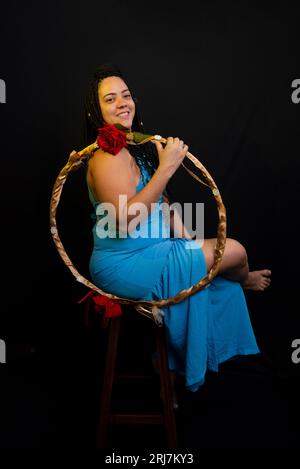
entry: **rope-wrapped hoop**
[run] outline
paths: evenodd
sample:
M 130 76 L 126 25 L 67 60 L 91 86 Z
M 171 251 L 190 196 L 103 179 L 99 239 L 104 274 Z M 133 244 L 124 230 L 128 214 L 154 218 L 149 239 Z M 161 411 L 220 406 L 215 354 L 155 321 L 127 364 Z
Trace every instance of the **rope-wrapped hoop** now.
M 205 288 L 213 279 L 217 275 L 224 251 L 226 240 L 226 210 L 217 186 L 212 177 L 198 159 L 189 152 L 186 155 L 200 171 L 204 177 L 206 182 L 203 181 L 182 163 L 182 165 L 189 173 L 193 177 L 199 182 L 207 186 L 211 189 L 217 205 L 219 218 L 217 232 L 217 240 L 214 252 L 214 261 L 212 266 L 208 273 L 195 284 L 179 292 L 175 296 L 165 299 L 148 301 L 144 300 L 136 300 L 120 297 L 104 291 L 85 278 L 77 271 L 65 250 L 58 233 L 56 214 L 63 187 L 69 173 L 78 169 L 83 165 L 83 160 L 99 148 L 96 142 L 91 145 L 78 152 L 73 151 L 70 155 L 67 163 L 62 169 L 57 177 L 53 187 L 50 205 L 50 221 L 51 233 L 58 252 L 65 264 L 73 274 L 77 281 L 83 284 L 90 289 L 115 301 L 121 304 L 133 305 L 137 311 L 154 320 L 160 322 L 160 312 L 159 308 L 176 304 L 186 299 L 197 292 Z M 168 141 L 159 135 L 149 136 L 130 132 L 126 134 L 127 143 L 133 145 L 145 143 L 149 141 L 158 140 L 164 144 Z

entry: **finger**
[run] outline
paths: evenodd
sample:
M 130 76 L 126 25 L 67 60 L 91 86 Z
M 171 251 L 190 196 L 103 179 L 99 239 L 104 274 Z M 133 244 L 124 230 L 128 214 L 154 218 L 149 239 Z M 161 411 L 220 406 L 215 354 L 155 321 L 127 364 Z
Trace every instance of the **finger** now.
M 156 140 L 152 140 L 152 141 L 155 145 L 157 149 L 157 151 L 159 151 L 163 150 L 162 144 L 158 141 Z

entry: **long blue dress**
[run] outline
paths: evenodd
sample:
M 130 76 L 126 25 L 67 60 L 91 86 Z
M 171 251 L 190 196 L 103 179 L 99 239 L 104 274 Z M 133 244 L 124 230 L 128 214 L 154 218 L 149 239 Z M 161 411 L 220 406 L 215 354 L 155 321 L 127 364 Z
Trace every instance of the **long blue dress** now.
M 105 205 L 97 201 L 90 187 L 88 187 L 90 199 L 94 207 L 95 224 L 93 228 L 94 246 L 89 265 L 92 282 L 104 291 L 125 298 L 153 300 L 171 297 L 194 284 L 207 274 L 203 251 L 195 241 L 179 238 L 170 238 L 168 229 L 161 207 L 163 200 L 162 194 L 152 213 L 132 231 L 130 237 L 124 238 L 116 237 L 111 227 L 106 231 L 104 220 L 108 221 L 108 212 L 105 212 Z M 169 367 L 185 376 L 186 387 L 195 392 L 204 382 L 206 370 L 218 371 L 218 365 L 233 356 L 259 353 L 252 327 L 243 290 L 239 283 L 217 276 L 208 287 L 191 296 L 178 304 L 163 308 L 167 334 Z M 149 180 L 149 176 L 145 169 L 141 168 L 141 177 L 136 190 L 140 191 Z

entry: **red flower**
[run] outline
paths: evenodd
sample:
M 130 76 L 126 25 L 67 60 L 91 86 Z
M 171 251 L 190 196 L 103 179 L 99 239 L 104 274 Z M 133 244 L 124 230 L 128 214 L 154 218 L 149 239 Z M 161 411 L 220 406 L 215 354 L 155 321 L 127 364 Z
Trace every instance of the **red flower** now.
M 78 304 L 84 302 L 89 296 L 92 300 L 94 309 L 97 312 L 102 313 L 102 327 L 105 328 L 107 327 L 109 319 L 121 316 L 122 314 L 122 309 L 120 304 L 113 300 L 92 290 L 90 290 L 82 299 L 78 301 Z M 90 316 L 89 305 L 85 312 L 85 323 L 87 327 L 89 327 L 90 321 Z
M 100 294 L 95 291 L 92 290 L 86 294 L 82 299 L 77 302 L 80 303 L 87 299 L 89 297 L 91 297 L 94 303 L 94 307 L 95 311 L 99 312 L 104 311 L 104 317 L 106 318 L 117 317 L 121 315 L 122 314 L 122 310 L 120 304 L 119 304 L 115 301 L 105 296 Z
M 105 124 L 103 127 L 98 129 L 99 134 L 97 140 L 98 146 L 104 151 L 114 155 L 118 154 L 123 147 L 127 147 L 126 134 L 122 131 L 118 129 L 113 125 Z

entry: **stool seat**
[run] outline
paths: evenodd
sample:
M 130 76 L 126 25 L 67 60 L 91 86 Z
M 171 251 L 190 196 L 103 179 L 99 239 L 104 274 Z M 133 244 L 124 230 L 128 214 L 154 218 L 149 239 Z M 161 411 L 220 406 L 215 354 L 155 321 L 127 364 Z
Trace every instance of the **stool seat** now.
M 173 397 L 171 381 L 168 366 L 167 348 L 165 330 L 164 326 L 160 327 L 155 325 L 156 342 L 158 353 L 159 372 L 161 384 L 162 413 L 112 413 L 111 408 L 111 400 L 113 386 L 118 379 L 129 380 L 138 378 L 142 379 L 142 377 L 130 375 L 116 377 L 115 368 L 121 321 L 121 317 L 116 317 L 109 320 L 109 329 L 108 342 L 105 361 L 103 383 L 100 404 L 100 412 L 96 440 L 96 446 L 98 449 L 107 447 L 107 437 L 109 425 L 127 424 L 132 425 L 163 425 L 165 429 L 167 448 L 177 448 L 176 424 L 173 405 Z

